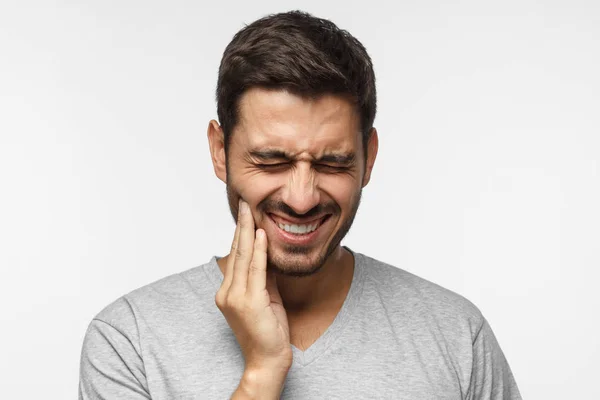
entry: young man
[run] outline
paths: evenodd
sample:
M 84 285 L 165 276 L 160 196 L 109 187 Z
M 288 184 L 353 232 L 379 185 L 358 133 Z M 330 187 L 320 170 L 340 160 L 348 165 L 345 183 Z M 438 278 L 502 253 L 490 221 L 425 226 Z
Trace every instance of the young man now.
M 351 225 L 359 206 L 362 188 L 368 184 L 378 151 L 378 136 L 373 124 L 376 111 L 375 79 L 371 61 L 364 47 L 355 38 L 332 23 L 301 12 L 291 12 L 262 18 L 238 32 L 226 49 L 220 67 L 217 87 L 218 121 L 209 122 L 208 137 L 215 174 L 226 184 L 230 209 L 237 224 L 229 255 L 212 258 L 208 264 L 168 277 L 127 294 L 104 309 L 91 322 L 84 341 L 81 362 L 80 399 L 112 398 L 135 399 L 299 398 L 480 399 L 521 399 L 513 376 L 488 323 L 474 305 L 458 295 L 411 274 L 340 245 Z

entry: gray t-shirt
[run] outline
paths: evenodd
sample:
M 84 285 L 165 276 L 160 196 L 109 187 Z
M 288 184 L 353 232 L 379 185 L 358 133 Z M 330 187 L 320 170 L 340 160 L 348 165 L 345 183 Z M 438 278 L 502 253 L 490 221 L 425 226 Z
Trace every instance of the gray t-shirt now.
M 281 399 L 521 399 L 509 366 L 487 321 L 473 304 L 461 296 L 407 272 L 353 251 L 355 262 L 354 276 L 347 298 L 334 321 L 318 340 L 304 352 L 293 346 L 293 363 L 285 382 Z M 244 360 L 238 344 L 225 319 L 215 304 L 215 295 L 223 279 L 215 256 L 209 263 L 162 279 L 123 296 L 102 310 L 90 323 L 83 342 L 80 371 L 79 399 L 228 399 L 237 387 L 244 369 Z

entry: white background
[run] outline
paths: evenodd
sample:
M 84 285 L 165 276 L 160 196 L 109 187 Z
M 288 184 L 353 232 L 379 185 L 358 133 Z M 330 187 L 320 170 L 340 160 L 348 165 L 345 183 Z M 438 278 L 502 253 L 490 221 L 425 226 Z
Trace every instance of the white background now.
M 0 333 L 0 382 L 2 398 L 76 398 L 81 340 L 92 317 L 117 297 L 160 278 L 207 262 L 212 255 L 226 255 L 233 229 L 223 185 L 213 174 L 206 139 L 207 122 L 217 116 L 214 95 L 218 65 L 225 46 L 240 28 L 265 14 L 299 8 L 332 20 L 358 37 L 371 53 L 378 78 L 380 153 L 354 226 L 344 243 L 353 249 L 405 269 L 464 295 L 478 306 L 491 323 L 526 399 L 600 399 L 599 269 L 600 265 L 600 4 L 595 1 L 512 1 L 298 2 L 265 0 L 248 2 L 138 1 L 1 2 L 0 11 Z

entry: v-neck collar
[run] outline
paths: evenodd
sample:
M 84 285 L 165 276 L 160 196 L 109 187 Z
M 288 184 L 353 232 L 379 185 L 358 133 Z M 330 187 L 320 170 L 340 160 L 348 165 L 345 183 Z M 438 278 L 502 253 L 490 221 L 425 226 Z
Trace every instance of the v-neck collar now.
M 352 283 L 341 308 L 331 324 L 325 331 L 310 347 L 303 351 L 291 344 L 293 355 L 293 365 L 301 368 L 308 365 L 324 354 L 327 350 L 338 338 L 350 319 L 359 302 L 363 287 L 365 271 L 364 270 L 364 262 L 362 254 L 353 252 L 349 247 L 342 246 L 353 255 L 354 261 L 354 267 Z M 215 295 L 222 282 L 224 277 L 216 261 L 222 257 L 213 256 L 205 269 L 209 279 L 215 288 Z

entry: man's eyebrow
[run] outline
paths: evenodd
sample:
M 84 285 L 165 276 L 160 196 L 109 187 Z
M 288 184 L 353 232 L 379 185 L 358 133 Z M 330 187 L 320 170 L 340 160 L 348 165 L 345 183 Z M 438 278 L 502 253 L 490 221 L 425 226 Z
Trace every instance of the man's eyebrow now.
M 285 159 L 290 160 L 293 158 L 281 150 L 264 149 L 266 150 L 250 150 L 248 154 L 254 158 L 264 161 L 277 160 Z
M 267 149 L 263 150 L 250 150 L 249 155 L 256 159 L 263 161 L 282 160 L 291 161 L 295 158 L 283 151 L 274 149 Z M 348 166 L 353 164 L 356 159 L 355 153 L 351 152 L 349 153 L 334 153 L 326 154 L 313 161 L 320 163 L 329 163 Z
M 354 153 L 349 153 L 343 154 L 333 153 L 331 154 L 326 154 L 321 157 L 315 161 L 320 162 L 330 163 L 334 164 L 348 166 L 354 164 L 356 158 Z

